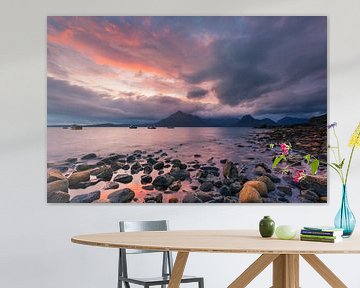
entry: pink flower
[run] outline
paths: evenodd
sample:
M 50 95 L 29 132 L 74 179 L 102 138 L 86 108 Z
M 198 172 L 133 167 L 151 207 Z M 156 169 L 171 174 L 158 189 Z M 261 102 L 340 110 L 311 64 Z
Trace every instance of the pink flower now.
M 293 181 L 296 183 L 298 183 L 306 177 L 305 170 L 297 170 L 295 173 L 294 178 L 293 176 Z
M 280 146 L 282 151 L 284 155 L 288 155 L 289 153 L 288 145 L 284 144 L 286 143 L 281 143 Z

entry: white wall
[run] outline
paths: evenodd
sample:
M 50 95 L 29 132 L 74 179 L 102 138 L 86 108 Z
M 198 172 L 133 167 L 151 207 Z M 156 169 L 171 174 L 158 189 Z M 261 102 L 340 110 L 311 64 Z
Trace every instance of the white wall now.
M 323 0 L 273 1 L 247 0 L 198 1 L 192 0 L 149 0 L 145 1 L 104 0 L 100 1 L 78 0 L 36 0 L 30 1 L 8 0 L 1 3 L 0 32 L 0 117 L 1 129 L 0 152 L 0 178 L 2 182 L 0 193 L 0 287 L 55 288 L 84 287 L 88 288 L 116 287 L 116 250 L 79 246 L 70 243 L 70 236 L 77 234 L 117 230 L 117 220 L 122 219 L 155 219 L 166 218 L 171 221 L 173 229 L 222 229 L 255 228 L 262 215 L 272 215 L 278 224 L 286 222 L 299 227 L 305 224 L 331 224 L 339 205 L 340 197 L 340 184 L 335 174 L 331 174 L 329 205 L 263 205 L 255 206 L 233 205 L 195 206 L 187 205 L 175 206 L 125 205 L 47 205 L 45 196 L 46 128 L 46 15 L 327 15 L 329 26 L 329 115 L 330 121 L 338 121 L 340 135 L 344 145 L 359 119 L 360 98 L 360 2 L 356 0 Z M 225 288 L 256 256 L 251 255 L 192 254 L 186 272 L 205 276 L 207 288 Z M 357 274 L 360 255 L 321 256 L 350 287 L 360 287 L 360 278 Z M 360 173 L 360 151 L 357 152 L 349 188 L 350 198 L 354 212 L 360 220 L 360 190 L 357 177 Z M 301 274 L 301 287 L 329 287 L 302 261 Z M 270 272 L 268 268 L 250 287 L 270 287 Z M 153 272 L 153 267 L 146 267 L 146 263 L 134 259 L 139 271 Z

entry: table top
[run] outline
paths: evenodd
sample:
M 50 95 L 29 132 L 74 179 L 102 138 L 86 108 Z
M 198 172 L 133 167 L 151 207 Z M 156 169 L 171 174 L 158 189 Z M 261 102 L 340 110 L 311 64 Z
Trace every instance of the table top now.
M 360 235 L 356 235 L 337 243 L 328 243 L 300 241 L 298 237 L 292 240 L 282 240 L 275 238 L 262 238 L 257 230 L 188 230 L 185 231 L 127 232 L 107 233 L 103 233 L 75 236 L 70 240 L 74 243 L 93 246 L 117 248 L 149 250 L 170 251 L 197 252 L 230 253 L 269 254 L 323 254 L 360 253 Z

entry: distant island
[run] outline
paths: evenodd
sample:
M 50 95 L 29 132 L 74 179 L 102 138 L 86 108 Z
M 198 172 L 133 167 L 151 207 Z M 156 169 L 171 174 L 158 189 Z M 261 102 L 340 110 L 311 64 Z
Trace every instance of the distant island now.
M 284 126 L 303 125 L 307 125 L 318 124 L 319 121 L 326 123 L 327 115 L 326 114 L 308 119 L 291 117 L 285 117 L 277 121 L 267 118 L 257 119 L 250 115 L 246 115 L 241 118 L 202 118 L 198 116 L 187 113 L 181 111 L 177 111 L 169 116 L 157 122 L 149 123 L 136 124 L 136 126 L 141 127 L 155 126 L 158 127 L 242 127 L 265 128 Z M 84 127 L 128 127 L 134 124 L 132 123 L 123 124 L 107 123 L 102 123 L 100 124 L 95 124 L 81 125 Z M 69 128 L 75 124 L 68 125 L 48 125 L 48 127 L 60 127 Z

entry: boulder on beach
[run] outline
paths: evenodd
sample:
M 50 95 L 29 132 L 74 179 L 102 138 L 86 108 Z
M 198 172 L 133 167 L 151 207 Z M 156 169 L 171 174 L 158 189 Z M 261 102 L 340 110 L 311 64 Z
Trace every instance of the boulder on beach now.
M 91 186 L 98 184 L 101 180 L 102 179 L 96 179 L 92 180 L 83 182 L 78 182 L 78 183 L 73 185 L 72 188 L 73 189 L 85 189 Z
M 112 154 L 107 157 L 103 158 L 102 158 L 100 162 L 107 163 L 105 164 L 110 164 L 116 161 L 120 158 L 120 155 L 116 154 Z
M 147 194 L 144 198 L 144 202 L 149 203 L 162 203 L 163 199 L 163 194 L 160 192 L 158 192 L 153 194 L 151 193 Z
M 75 170 L 78 171 L 84 171 L 92 169 L 96 167 L 96 165 L 93 165 L 81 163 L 77 165 L 76 166 Z
M 70 163 L 75 163 L 77 160 L 77 158 L 73 157 L 69 157 L 71 158 L 68 158 L 64 161 Z
M 81 157 L 82 160 L 88 160 L 92 159 L 97 158 L 97 155 L 94 153 L 90 153 L 88 154 L 87 154 Z
M 160 170 L 164 168 L 164 162 L 161 161 L 156 163 L 153 165 L 153 167 L 155 170 Z
M 239 193 L 243 186 L 240 182 L 235 181 L 234 183 L 230 184 L 230 193 L 233 195 Z M 225 194 L 224 196 L 226 196 Z
M 55 191 L 51 192 L 48 192 L 47 195 L 47 202 L 50 203 L 68 203 L 70 199 L 70 195 L 68 193 L 61 191 Z
M 164 175 L 157 176 L 153 182 L 154 183 L 152 183 L 157 190 L 166 190 L 175 180 L 175 179 L 172 175 L 168 174 L 162 174 Z
M 172 191 L 176 191 L 180 190 L 181 186 L 182 186 L 181 181 L 182 180 L 176 180 L 178 181 L 174 181 L 169 187 L 170 190 Z
M 176 180 L 180 180 L 183 181 L 189 178 L 190 178 L 190 172 L 185 169 L 181 169 L 180 167 L 172 167 L 170 171 L 170 175 L 176 179 Z
M 62 179 L 64 180 L 59 180 L 51 182 L 47 184 L 47 191 L 48 193 L 53 192 L 60 191 L 64 192 L 68 192 L 69 187 L 69 183 L 67 179 Z
M 152 177 L 150 175 L 144 174 L 146 175 L 142 175 L 141 178 L 141 184 L 147 184 L 152 182 Z
M 147 164 L 148 165 L 144 165 L 143 168 L 143 172 L 146 174 L 151 174 L 152 170 L 153 172 L 153 167 L 152 166 Z
M 110 182 L 106 184 L 104 188 L 104 190 L 116 189 L 119 188 L 119 183 L 115 182 Z
M 199 189 L 204 192 L 208 192 L 213 190 L 214 187 L 212 182 L 208 181 L 206 182 L 205 182 L 201 184 Z
M 111 180 L 113 175 L 113 171 L 111 167 L 110 166 L 106 166 L 104 170 L 100 173 L 97 176 L 97 178 L 102 180 L 105 181 L 109 181 Z
M 255 188 L 250 185 L 245 185 L 241 191 L 240 192 L 239 198 L 239 202 L 244 203 L 262 203 L 262 201 L 261 197 L 259 193 Z
M 90 193 L 79 195 L 78 195 L 72 198 L 70 202 L 73 203 L 90 203 L 94 201 L 99 199 L 101 194 L 100 191 L 95 191 Z
M 107 198 L 112 203 L 129 203 L 135 197 L 135 193 L 130 189 L 129 188 L 126 188 L 110 193 Z
M 261 166 L 256 166 L 254 169 L 254 174 L 260 176 L 266 174 L 266 172 L 265 168 L 264 168 Z
M 225 185 L 219 188 L 219 193 L 224 196 L 231 196 L 230 188 L 227 186 Z
M 85 182 L 90 180 L 90 171 L 88 170 L 89 171 L 74 172 L 68 177 L 69 185 L 70 188 L 76 187 L 80 182 Z
M 200 192 L 196 192 L 195 197 L 199 198 L 202 202 L 208 202 L 212 200 L 213 200 L 213 198 L 211 194 L 211 193 L 204 192 L 198 191 Z
M 262 197 L 266 197 L 268 192 L 268 190 L 266 184 L 264 182 L 255 180 L 253 180 L 245 183 L 244 186 L 250 186 L 257 190 Z
M 137 174 L 143 169 L 142 165 L 138 162 L 136 162 L 131 166 L 130 171 L 131 169 L 131 174 Z
M 146 185 L 141 187 L 143 188 L 141 189 L 148 190 L 149 191 L 154 190 L 154 186 L 152 185 Z
M 66 179 L 66 178 L 59 170 L 53 169 L 49 169 L 47 172 L 47 183 L 54 182 L 54 181 Z
M 122 184 L 127 184 L 131 182 L 132 182 L 133 178 L 133 176 L 128 174 L 118 174 L 118 176 L 117 174 L 113 180 L 117 182 L 124 183 Z
M 327 195 L 327 177 L 317 176 L 312 176 L 310 175 L 300 182 L 300 185 L 301 189 L 306 190 L 308 189 L 314 192 L 320 197 L 328 196 Z
M 202 200 L 199 198 L 193 193 L 187 193 L 184 197 L 182 201 L 182 203 L 202 203 Z
M 269 177 L 262 175 L 264 176 L 261 176 L 256 179 L 257 181 L 261 181 L 265 183 L 267 187 L 268 191 L 273 191 L 275 190 L 275 186 L 271 179 Z

